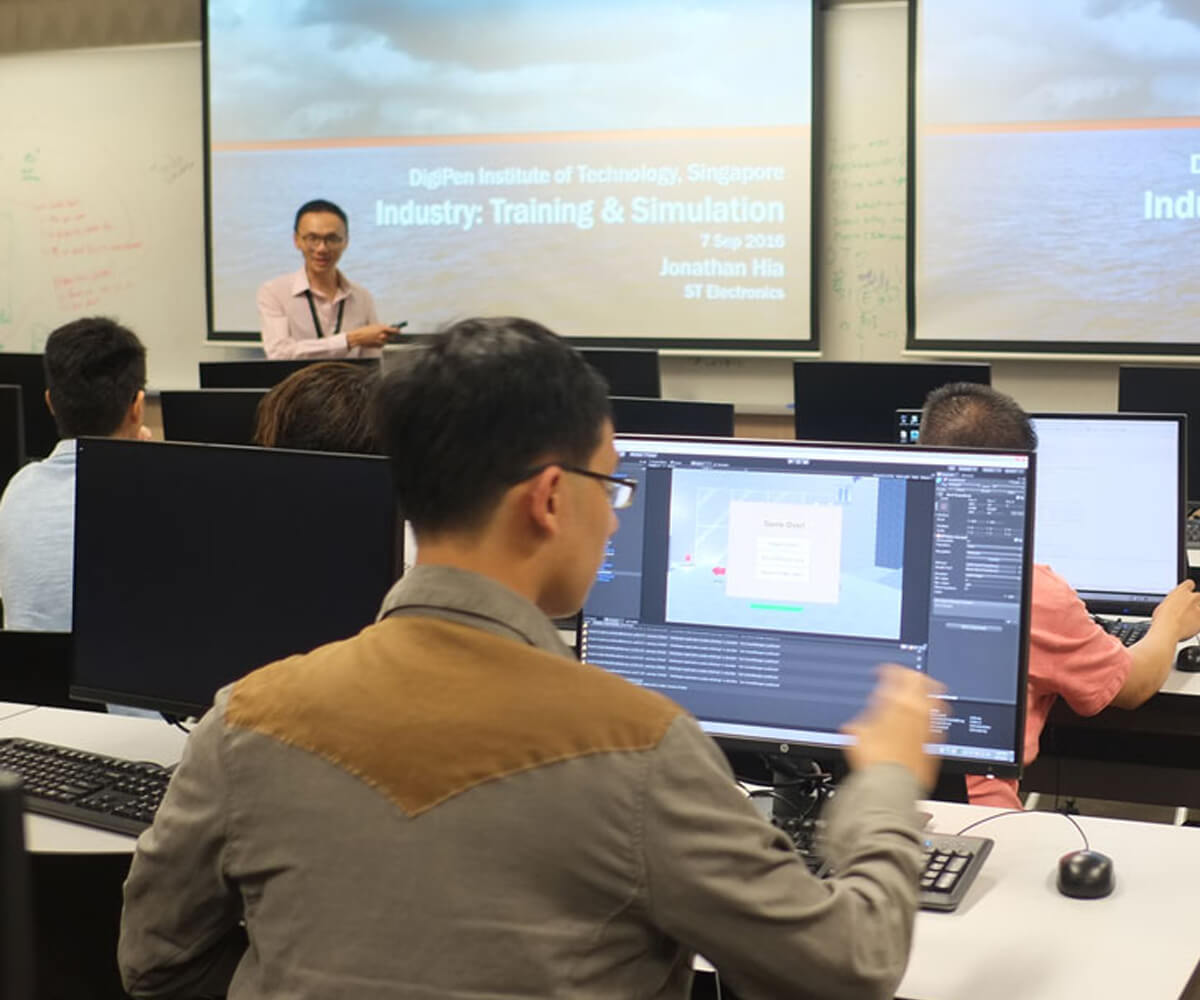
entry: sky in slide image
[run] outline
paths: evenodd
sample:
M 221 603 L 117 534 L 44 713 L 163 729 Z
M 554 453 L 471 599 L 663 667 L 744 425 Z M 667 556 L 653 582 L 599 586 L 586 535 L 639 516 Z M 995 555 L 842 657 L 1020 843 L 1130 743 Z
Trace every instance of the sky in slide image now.
M 919 57 L 924 122 L 931 125 L 1000 122 L 1115 119 L 1200 115 L 1200 0 L 969 0 L 919 0 L 922 29 Z
M 551 3 L 544 0 L 410 0 L 401 3 L 382 0 L 209 0 L 209 23 L 213 142 L 378 136 L 478 134 L 541 131 L 807 125 L 811 116 L 811 4 L 794 0 L 667 2 L 660 0 L 589 0 Z

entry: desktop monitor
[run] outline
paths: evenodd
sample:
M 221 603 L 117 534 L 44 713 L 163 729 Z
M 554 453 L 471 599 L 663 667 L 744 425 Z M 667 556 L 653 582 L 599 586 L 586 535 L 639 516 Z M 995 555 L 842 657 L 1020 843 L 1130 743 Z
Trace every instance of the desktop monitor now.
M 48 707 L 68 708 L 86 711 L 105 711 L 104 705 L 73 700 L 69 694 L 72 681 L 74 638 L 69 632 L 37 632 L 0 629 L 0 701 Z
M 950 364 L 799 361 L 793 364 L 794 381 L 795 433 L 798 439 L 875 443 L 891 442 L 895 439 L 894 425 L 896 409 L 922 407 L 928 392 L 948 383 L 963 382 L 991 384 L 990 364 Z
M 26 462 L 23 405 L 23 393 L 20 386 L 0 384 L 0 493 L 11 478 Z
M 1031 414 L 1038 441 L 1039 467 L 1034 562 L 1047 564 L 1070 584 L 1093 612 L 1147 614 L 1188 573 L 1184 540 L 1184 495 L 1187 418 L 1178 414 L 1040 414 Z
M 25 440 L 25 456 L 27 460 L 41 459 L 49 455 L 59 440 L 57 427 L 45 400 L 46 386 L 43 358 L 42 354 L 0 352 L 0 384 L 20 386 L 22 391 L 22 404 Z
M 580 648 L 586 660 L 669 695 L 728 749 L 827 758 L 849 741 L 840 728 L 863 709 L 881 662 L 896 662 L 925 671 L 947 686 L 944 742 L 932 748 L 953 771 L 1019 775 L 1023 742 L 1035 461 L 1030 453 L 794 442 L 618 437 L 619 474 L 640 482 L 632 507 L 624 511 L 583 611 Z
M 199 362 L 199 384 L 202 389 L 267 389 L 271 388 L 292 374 L 312 364 L 333 360 L 379 369 L 380 363 L 379 358 L 313 358 L 307 359 L 234 361 L 228 362 Z
M 388 462 L 382 457 L 176 443 L 153 443 L 85 438 L 78 441 L 73 628 L 75 656 L 72 696 L 184 714 L 203 712 L 220 687 L 268 662 L 355 634 L 372 621 L 399 568 L 396 512 Z
M 578 351 L 590 365 L 598 371 L 608 384 L 610 395 L 620 396 L 661 398 L 661 384 L 658 352 L 654 350 L 606 348 L 585 348 Z
M 258 405 L 268 389 L 201 389 L 191 390 L 162 391 L 160 395 L 164 436 L 168 441 L 248 445 L 252 443 L 256 426 Z
M 712 437 L 734 437 L 734 408 L 732 404 L 720 403 L 654 399 L 615 396 L 610 398 L 616 433 L 629 434 L 682 435 Z
M 1193 428 L 1200 426 L 1200 368 L 1188 367 L 1168 367 L 1123 365 L 1119 367 L 1118 384 L 1118 410 L 1122 412 L 1149 413 L 1178 413 L 1187 415 Z M 1200 434 L 1193 433 L 1187 449 L 1185 491 L 1188 499 L 1200 500 Z

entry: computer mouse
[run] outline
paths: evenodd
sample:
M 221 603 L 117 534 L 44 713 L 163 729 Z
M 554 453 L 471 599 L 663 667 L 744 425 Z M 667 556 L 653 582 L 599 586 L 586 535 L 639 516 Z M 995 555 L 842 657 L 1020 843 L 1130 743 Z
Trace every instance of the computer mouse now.
M 1101 898 L 1111 894 L 1115 884 L 1112 860 L 1104 854 L 1090 850 L 1081 850 L 1065 854 L 1059 860 L 1057 886 L 1062 894 L 1075 898 Z
M 1190 644 L 1179 649 L 1174 665 L 1176 670 L 1187 672 L 1200 672 L 1200 645 Z

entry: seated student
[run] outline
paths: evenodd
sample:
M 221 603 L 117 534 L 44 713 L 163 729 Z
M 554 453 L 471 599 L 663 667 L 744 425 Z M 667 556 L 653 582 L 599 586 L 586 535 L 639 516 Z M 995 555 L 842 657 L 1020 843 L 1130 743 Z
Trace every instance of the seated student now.
M 397 495 L 420 540 L 419 564 L 386 595 L 378 622 L 355 637 L 263 668 L 224 689 L 192 734 L 153 827 L 141 836 L 126 885 L 119 959 L 126 987 L 134 996 L 325 997 L 685 997 L 693 951 L 701 951 L 747 997 L 890 997 L 904 970 L 911 939 L 921 847 L 914 797 L 937 770 L 921 747 L 930 737 L 933 682 L 899 666 L 886 667 L 870 708 L 852 724 L 851 767 L 828 819 L 838 876 L 818 881 L 736 786 L 724 757 L 691 717 L 665 697 L 573 659 L 550 620 L 579 609 L 634 486 L 618 477 L 605 384 L 564 341 L 529 320 L 497 319 L 458 322 L 382 381 L 380 427 L 393 465 Z
M 0 597 L 3 601 L 5 628 L 17 630 L 70 632 L 72 627 L 76 436 L 149 438 L 149 430 L 143 426 L 147 352 L 134 333 L 105 317 L 79 319 L 55 330 L 45 344 L 46 401 L 54 416 L 61 439 L 47 459 L 27 465 L 12 477 L 0 500 Z
M 351 453 L 376 453 L 380 451 L 371 411 L 371 401 L 379 376 L 374 370 L 342 362 L 324 362 L 308 366 L 285 379 L 264 396 L 258 407 L 255 443 L 264 447 Z
M 1029 765 L 1038 755 L 1040 736 L 1055 699 L 1061 695 L 1079 715 L 1092 716 L 1111 704 L 1121 708 L 1136 708 L 1159 690 L 1173 665 L 1177 643 L 1200 632 L 1200 599 L 1191 580 L 1183 581 L 1156 607 L 1147 636 L 1128 648 L 1096 624 L 1071 586 L 1048 566 L 1035 564 L 1033 572 L 1024 763 Z M 933 391 L 926 399 L 920 425 L 921 445 L 1034 449 L 1038 441 L 1029 417 L 1013 399 L 988 386 L 956 382 Z M 1016 781 L 974 776 L 967 779 L 968 796 L 973 804 L 1021 808 Z

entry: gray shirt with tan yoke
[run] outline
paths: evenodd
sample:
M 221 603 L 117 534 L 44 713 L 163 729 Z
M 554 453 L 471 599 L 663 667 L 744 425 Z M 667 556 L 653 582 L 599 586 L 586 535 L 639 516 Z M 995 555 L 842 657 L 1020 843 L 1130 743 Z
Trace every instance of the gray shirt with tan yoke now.
M 443 567 L 417 567 L 389 592 L 380 620 L 355 637 L 267 666 L 225 689 L 193 733 L 153 827 L 141 836 L 126 887 L 119 960 L 127 988 L 136 996 L 189 996 L 227 988 L 231 1000 L 334 998 L 679 998 L 687 995 L 693 952 L 703 953 L 744 998 L 891 996 L 902 974 L 910 945 L 920 853 L 913 776 L 897 765 L 874 766 L 849 778 L 836 798 L 828 832 L 838 877 L 818 882 L 736 787 L 722 754 L 684 711 L 667 699 L 572 658 L 548 619 L 524 599 L 484 577 Z

